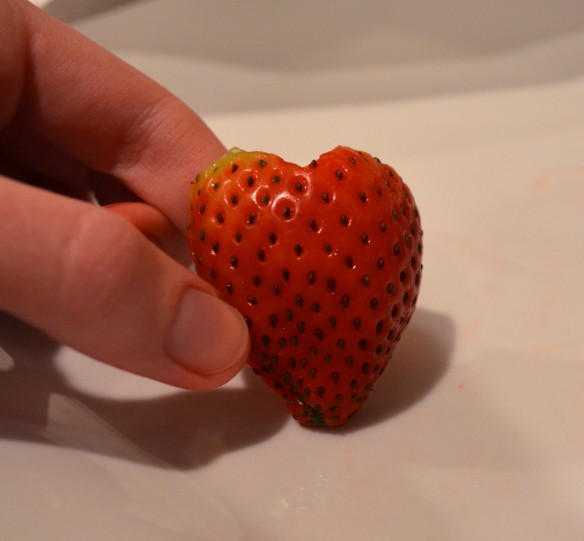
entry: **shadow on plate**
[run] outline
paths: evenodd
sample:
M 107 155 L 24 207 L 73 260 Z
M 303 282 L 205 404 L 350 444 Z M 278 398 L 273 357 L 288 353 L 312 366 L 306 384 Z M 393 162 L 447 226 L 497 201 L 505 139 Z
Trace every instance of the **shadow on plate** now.
M 59 346 L 40 332 L 6 316 L 0 316 L 0 342 L 14 360 L 14 366 L 9 369 L 0 365 L 0 437 L 54 443 L 131 460 L 184 469 L 193 469 L 209 463 L 226 453 L 261 443 L 278 433 L 287 422 L 293 422 L 279 399 L 248 369 L 242 373 L 243 386 L 227 387 L 207 392 L 178 391 L 161 397 L 112 399 L 89 394 L 73 387 L 55 364 L 54 358 Z M 416 404 L 430 392 L 447 370 L 455 338 L 454 325 L 448 316 L 419 308 L 398 346 L 391 361 L 362 410 L 346 427 L 330 432 L 338 435 L 353 432 L 385 421 Z M 55 423 L 56 412 L 58 436 L 46 437 Z M 61 405 L 61 411 L 54 410 L 55 398 Z
M 413 406 L 427 396 L 447 371 L 455 341 L 455 325 L 449 316 L 421 308 L 418 308 L 397 346 L 385 371 L 376 384 L 366 403 L 349 424 L 334 433 L 342 434 L 358 430 L 387 420 Z
M 14 367 L 0 371 L 0 438 L 7 438 L 47 442 L 46 434 L 50 424 L 55 422 L 48 413 L 56 397 L 68 404 L 68 409 L 59 421 L 61 435 L 56 443 L 97 453 L 110 454 L 121 458 L 186 469 L 196 468 L 210 462 L 224 454 L 259 443 L 277 433 L 289 419 L 284 407 L 274 407 L 274 396 L 250 370 L 243 373 L 243 386 L 238 388 L 223 388 L 207 392 L 178 391 L 162 397 L 121 400 L 91 396 L 71 386 L 55 364 L 54 357 L 59 346 L 40 332 L 4 315 L 0 315 L 0 343 L 14 361 Z M 63 430 L 69 432 L 63 439 Z

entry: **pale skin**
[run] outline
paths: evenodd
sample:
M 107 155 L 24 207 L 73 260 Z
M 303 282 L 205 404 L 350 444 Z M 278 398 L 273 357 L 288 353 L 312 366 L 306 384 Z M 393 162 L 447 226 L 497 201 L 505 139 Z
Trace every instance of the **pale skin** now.
M 113 366 L 181 388 L 203 390 L 218 387 L 233 377 L 245 362 L 250 344 L 245 323 L 237 312 L 217 298 L 216 292 L 185 266 L 189 258 L 184 237 L 188 227 L 189 185 L 196 173 L 224 153 L 224 147 L 197 114 L 162 87 L 62 23 L 23 0 L 0 0 L 0 263 L 0 309 L 39 328 L 54 339 Z

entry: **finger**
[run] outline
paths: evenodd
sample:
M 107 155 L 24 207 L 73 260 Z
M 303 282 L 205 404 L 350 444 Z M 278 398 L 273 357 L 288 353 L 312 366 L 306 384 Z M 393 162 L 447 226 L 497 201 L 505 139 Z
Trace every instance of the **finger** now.
M 71 197 L 82 199 L 88 201 L 93 200 L 93 194 L 89 191 L 79 186 L 66 182 L 62 182 L 52 177 L 47 177 L 40 173 L 33 171 L 28 168 L 9 158 L 6 158 L 0 155 L 0 175 L 4 175 L 10 178 L 19 180 L 35 186 L 38 186 Z
M 110 175 L 90 172 L 88 176 L 91 189 L 95 202 L 104 206 L 124 202 L 137 202 L 142 200 L 137 195 L 117 179 Z
M 12 84 L 0 86 L 0 100 L 5 110 L 0 116 L 0 128 L 24 119 L 26 124 L 87 167 L 120 179 L 143 200 L 158 208 L 172 220 L 179 230 L 184 231 L 187 225 L 189 183 L 196 173 L 224 152 L 224 147 L 199 117 L 184 104 L 157 84 L 69 27 L 26 2 L 5 0 L 12 17 L 0 17 L 0 35 L 7 36 L 0 51 L 0 81 L 9 76 Z M 15 58 L 28 69 L 18 71 Z M 25 28 L 18 33 L 15 28 Z
M 179 262 L 186 266 L 192 263 L 192 259 L 188 251 L 186 242 L 174 225 L 157 209 L 145 203 L 135 202 L 133 203 L 120 203 L 109 205 L 106 208 L 110 211 L 123 217 L 130 222 L 137 228 L 152 242 L 159 248 Z
M 224 383 L 236 373 L 245 361 L 248 347 L 247 329 L 242 317 L 232 308 L 218 299 L 211 287 L 155 247 L 128 220 L 105 209 L 0 177 L 0 308 L 40 328 L 59 341 L 117 367 L 176 386 L 191 389 L 208 389 Z
M 77 191 L 88 192 L 91 188 L 88 177 L 89 171 L 87 167 L 70 155 L 66 153 L 51 141 L 41 135 L 33 129 L 23 119 L 16 117 L 0 134 L 0 153 L 21 169 L 24 174 L 17 177 L 23 180 L 40 178 L 48 182 L 59 183 Z M 14 177 L 10 170 L 2 168 L 0 163 L 0 172 L 14 179 Z

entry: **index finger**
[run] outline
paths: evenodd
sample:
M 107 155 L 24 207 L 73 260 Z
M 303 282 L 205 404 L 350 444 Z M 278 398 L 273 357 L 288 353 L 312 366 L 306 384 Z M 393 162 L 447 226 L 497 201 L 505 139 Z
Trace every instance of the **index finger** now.
M 42 136 L 90 168 L 116 177 L 142 199 L 161 210 L 183 232 L 186 226 L 189 183 L 195 173 L 224 152 L 223 146 L 198 115 L 182 102 L 158 84 L 68 26 L 26 2 L 18 0 L 1 0 L 0 34 L 5 37 L 0 53 L 0 81 L 11 81 L 0 86 L 0 130 L 15 122 L 25 122 Z

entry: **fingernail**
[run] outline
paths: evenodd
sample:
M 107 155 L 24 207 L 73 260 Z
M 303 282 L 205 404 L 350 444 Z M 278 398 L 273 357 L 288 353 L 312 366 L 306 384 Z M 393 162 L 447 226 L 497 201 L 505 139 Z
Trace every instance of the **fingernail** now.
M 166 353 L 176 362 L 187 369 L 203 375 L 212 375 L 220 373 L 240 362 L 248 346 L 248 330 L 242 316 L 232 307 L 209 294 L 195 289 L 187 289 L 184 294 L 172 327 L 167 336 Z

